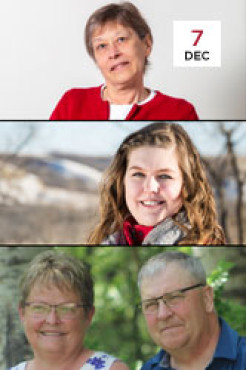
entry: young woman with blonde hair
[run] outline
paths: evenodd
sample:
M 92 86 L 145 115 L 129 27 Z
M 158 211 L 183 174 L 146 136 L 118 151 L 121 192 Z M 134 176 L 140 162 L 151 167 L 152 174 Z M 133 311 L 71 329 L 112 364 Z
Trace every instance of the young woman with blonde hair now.
M 223 232 L 217 221 L 216 207 L 212 190 L 210 186 L 198 152 L 185 130 L 178 124 L 161 122 L 157 122 L 146 126 L 128 136 L 121 144 L 110 166 L 105 172 L 101 185 L 100 194 L 100 221 L 90 236 L 89 243 L 98 244 L 133 245 L 152 244 L 172 245 L 177 244 L 221 244 L 225 242 Z

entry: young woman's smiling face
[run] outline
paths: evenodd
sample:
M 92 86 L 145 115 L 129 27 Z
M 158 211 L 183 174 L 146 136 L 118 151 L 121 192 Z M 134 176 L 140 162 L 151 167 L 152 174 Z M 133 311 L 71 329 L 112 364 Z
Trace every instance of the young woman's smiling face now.
M 139 224 L 150 226 L 155 226 L 167 218 L 172 216 L 178 212 L 182 206 L 181 191 L 183 182 L 182 175 L 178 162 L 177 154 L 174 145 L 167 149 L 159 147 L 144 146 L 133 150 L 129 154 L 127 169 L 124 180 L 125 192 L 125 198 L 127 206 L 131 214 Z

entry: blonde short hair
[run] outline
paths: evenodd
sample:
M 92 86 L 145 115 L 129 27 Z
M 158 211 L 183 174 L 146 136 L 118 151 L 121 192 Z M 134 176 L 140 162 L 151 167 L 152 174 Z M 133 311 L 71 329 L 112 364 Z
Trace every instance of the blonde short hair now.
M 45 252 L 38 254 L 30 263 L 23 275 L 20 282 L 20 306 L 24 307 L 26 301 L 33 287 L 37 285 L 47 287 L 54 286 L 61 290 L 72 290 L 78 295 L 82 303 L 85 304 L 85 312 L 88 313 L 94 305 L 94 296 L 93 281 L 91 276 L 89 267 L 86 263 L 67 254 L 55 251 L 45 251 Z

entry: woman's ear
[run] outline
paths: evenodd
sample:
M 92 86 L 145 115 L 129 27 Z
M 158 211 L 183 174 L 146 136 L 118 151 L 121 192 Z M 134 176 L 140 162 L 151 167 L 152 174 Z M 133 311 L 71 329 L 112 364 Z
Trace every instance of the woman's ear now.
M 89 324 L 90 326 L 92 320 L 95 313 L 95 307 L 93 306 L 89 313 L 87 315 L 87 327 L 89 327 Z
M 152 42 L 151 38 L 149 34 L 146 34 L 145 39 L 144 37 L 143 41 L 145 45 L 146 50 L 145 55 L 147 58 L 150 54 L 152 49 Z
M 23 324 L 25 317 L 25 315 L 24 308 L 22 307 L 20 303 L 19 302 L 18 310 L 20 319 Z

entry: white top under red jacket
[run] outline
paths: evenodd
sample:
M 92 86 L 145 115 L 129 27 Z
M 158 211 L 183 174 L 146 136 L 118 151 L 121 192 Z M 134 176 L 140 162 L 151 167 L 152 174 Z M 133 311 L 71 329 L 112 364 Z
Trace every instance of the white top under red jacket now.
M 50 120 L 109 120 L 110 114 L 110 106 L 108 102 L 103 100 L 101 96 L 102 85 L 97 87 L 87 88 L 76 88 L 69 90 L 63 95 L 50 117 Z M 199 119 L 195 109 L 192 104 L 183 99 L 165 95 L 158 91 L 157 90 L 155 96 L 144 104 L 133 104 L 133 105 L 125 120 L 197 120 Z

